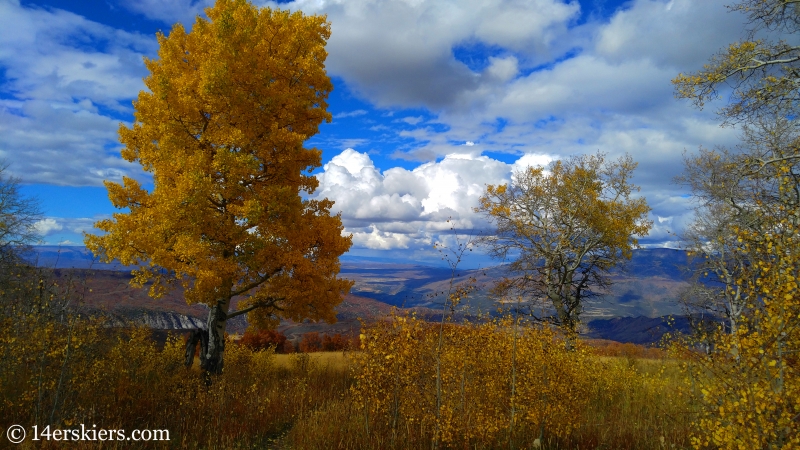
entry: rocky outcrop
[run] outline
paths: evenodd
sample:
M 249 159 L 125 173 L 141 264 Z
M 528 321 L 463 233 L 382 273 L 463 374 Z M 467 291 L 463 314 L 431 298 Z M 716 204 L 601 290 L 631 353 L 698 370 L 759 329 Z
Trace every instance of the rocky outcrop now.
M 143 325 L 152 329 L 173 330 L 178 330 L 195 329 L 200 328 L 204 329 L 206 325 L 204 320 L 193 317 L 171 312 L 147 311 L 141 311 L 139 316 L 134 318 L 138 325 Z
M 99 315 L 105 318 L 107 326 L 123 328 L 144 326 L 156 330 L 187 330 L 192 329 L 205 328 L 205 321 L 201 319 L 177 313 L 160 311 L 146 310 L 127 310 L 123 311 L 116 311 L 112 313 L 100 313 Z

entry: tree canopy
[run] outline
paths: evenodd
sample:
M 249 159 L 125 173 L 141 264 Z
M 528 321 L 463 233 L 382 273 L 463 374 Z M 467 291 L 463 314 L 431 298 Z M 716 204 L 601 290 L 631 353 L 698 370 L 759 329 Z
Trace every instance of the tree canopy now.
M 632 248 L 638 244 L 636 236 L 645 236 L 653 224 L 645 218 L 650 210 L 644 198 L 631 196 L 638 188 L 629 182 L 636 165 L 629 156 L 608 163 L 602 154 L 580 156 L 552 163 L 549 168 L 531 167 L 515 173 L 510 184 L 497 186 L 489 185 L 476 209 L 497 225 L 496 231 L 482 238 L 492 257 L 511 261 L 507 266 L 510 277 L 498 287 L 505 291 L 510 290 L 534 300 L 545 300 L 556 312 L 552 319 L 572 335 L 576 332 L 585 299 L 602 291 L 610 283 L 607 272 L 622 260 L 630 258 Z
M 800 47 L 793 42 L 774 37 L 786 37 L 800 32 L 800 9 L 796 0 L 745 0 L 728 7 L 731 11 L 743 12 L 747 17 L 749 25 L 742 41 L 731 44 L 712 57 L 709 63 L 702 70 L 688 74 L 679 74 L 673 81 L 677 97 L 690 99 L 701 109 L 707 101 L 719 98 L 720 90 L 728 87 L 732 88 L 731 102 L 718 110 L 726 123 L 753 122 L 760 117 L 772 116 L 781 111 L 797 116 L 800 98 Z
M 331 29 L 324 17 L 255 7 L 243 0 L 218 0 L 214 7 L 206 9 L 208 20 L 198 17 L 189 33 L 177 23 L 168 35 L 158 33 L 159 57 L 145 60 L 150 75 L 144 79 L 148 91 L 141 91 L 135 103 L 135 120 L 132 127 L 121 125 L 119 131 L 123 159 L 138 163 L 154 177 L 151 192 L 135 180 L 125 177 L 122 184 L 105 181 L 113 206 L 130 210 L 96 224 L 106 235 L 86 235 L 86 246 L 105 260 L 116 259 L 127 265 L 138 265 L 133 282 L 141 286 L 151 281 L 150 296 L 160 297 L 172 282 L 183 284 L 187 302 L 209 305 L 209 348 L 206 356 L 212 370 L 220 370 L 225 319 L 248 312 L 248 322 L 263 329 L 274 325 L 279 317 L 335 321 L 334 308 L 352 283 L 338 278 L 339 256 L 349 249 L 352 237 L 342 235 L 341 216 L 329 214 L 333 201 L 307 199 L 319 184 L 311 172 L 321 165 L 321 151 L 302 144 L 318 131 L 319 123 L 332 120 L 325 101 L 333 86 L 325 71 L 325 45 Z M 229 311 L 232 297 L 242 296 L 238 311 Z
M 687 233 L 690 248 L 706 258 L 703 267 L 723 285 L 709 297 L 711 310 L 720 305 L 730 320 L 729 330 L 714 330 L 706 337 L 714 344 L 709 355 L 703 355 L 691 349 L 683 354 L 689 359 L 687 380 L 699 401 L 692 439 L 694 448 L 797 448 L 800 443 L 800 367 L 797 355 L 800 350 L 800 299 L 798 295 L 800 216 L 800 136 L 797 128 L 800 47 L 791 44 L 800 29 L 800 3 L 796 0 L 744 0 L 730 8 L 748 15 L 749 25 L 742 42 L 731 44 L 699 72 L 674 78 L 677 96 L 691 99 L 701 108 L 707 99 L 716 97 L 723 82 L 732 85 L 731 101 L 719 111 L 725 123 L 743 124 L 743 143 L 735 152 L 727 149 L 702 150 L 698 156 L 686 158 L 686 173 L 677 180 L 691 187 L 700 212 Z M 780 33 L 785 39 L 764 39 Z
M 35 226 L 42 216 L 37 198 L 23 196 L 19 189 L 20 179 L 7 175 L 7 165 L 0 162 L 0 264 L 16 263 L 22 250 L 39 239 L 39 233 Z

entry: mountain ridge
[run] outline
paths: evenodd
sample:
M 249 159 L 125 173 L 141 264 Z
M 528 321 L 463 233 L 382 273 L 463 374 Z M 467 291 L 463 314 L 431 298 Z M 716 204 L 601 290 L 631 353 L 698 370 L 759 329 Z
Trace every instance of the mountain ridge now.
M 280 329 L 289 335 L 296 337 L 308 331 L 353 333 L 360 328 L 359 318 L 371 321 L 387 316 L 395 307 L 400 311 L 415 311 L 425 317 L 440 317 L 444 300 L 453 280 L 455 285 L 474 277 L 478 288 L 464 301 L 461 312 L 472 317 L 480 313 L 494 314 L 501 305 L 488 292 L 492 281 L 502 275 L 502 266 L 452 272 L 446 268 L 398 262 L 361 262 L 344 260 L 341 265 L 340 277 L 353 280 L 356 284 L 337 309 L 338 324 L 318 324 L 308 321 L 300 323 L 282 321 Z M 639 343 L 647 341 L 645 334 L 633 330 L 654 328 L 668 316 L 681 317 L 684 312 L 678 301 L 680 290 L 688 286 L 691 276 L 688 257 L 685 252 L 669 249 L 639 249 L 634 251 L 631 260 L 610 272 L 613 284 L 607 295 L 587 300 L 582 317 L 589 329 L 588 336 Z M 98 264 L 84 247 L 45 246 L 35 248 L 37 265 L 51 268 L 61 277 L 84 277 L 92 288 L 92 294 L 84 300 L 88 308 L 128 320 L 138 321 L 153 328 L 172 325 L 178 328 L 198 326 L 208 317 L 205 305 L 186 305 L 180 288 L 173 289 L 160 300 L 149 298 L 146 289 L 135 289 L 129 285 L 131 268 L 115 262 Z M 245 321 L 230 324 L 232 332 L 243 332 L 247 325 Z

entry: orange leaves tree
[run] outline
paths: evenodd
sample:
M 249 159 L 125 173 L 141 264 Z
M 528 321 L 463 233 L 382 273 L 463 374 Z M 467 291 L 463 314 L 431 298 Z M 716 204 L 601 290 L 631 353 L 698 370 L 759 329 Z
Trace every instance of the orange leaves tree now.
M 557 323 L 567 334 L 567 348 L 573 345 L 584 301 L 609 284 L 607 272 L 622 260 L 631 256 L 631 250 L 637 243 L 636 236 L 645 236 L 653 224 L 645 218 L 650 210 L 644 198 L 632 198 L 631 194 L 639 189 L 629 181 L 636 165 L 629 156 L 607 163 L 602 154 L 580 156 L 552 163 L 548 169 L 531 167 L 515 173 L 510 184 L 497 186 L 489 185 L 476 209 L 497 225 L 496 231 L 480 239 L 494 258 L 512 261 L 506 266 L 509 276 L 497 287 L 503 291 L 513 291 L 534 300 L 545 300 L 554 314 L 543 318 Z
M 248 312 L 249 322 L 259 328 L 270 328 L 280 317 L 335 321 L 333 308 L 352 284 L 336 277 L 340 269 L 338 257 L 349 249 L 352 238 L 343 236 L 340 216 L 330 214 L 331 201 L 304 199 L 301 193 L 311 194 L 319 183 L 309 172 L 321 165 L 321 151 L 302 147 L 305 140 L 316 133 L 322 120 L 330 121 L 326 99 L 333 86 L 324 69 L 326 41 L 331 31 L 324 17 L 254 7 L 244 0 L 220 0 L 206 11 L 208 20 L 198 17 L 190 33 L 177 23 L 168 36 L 159 33 L 159 57 L 144 60 L 151 74 L 144 80 L 149 91 L 141 91 L 136 101 L 133 127 L 120 126 L 123 159 L 141 164 L 153 177 L 153 189 L 149 193 L 137 181 L 124 177 L 122 185 L 105 181 L 111 202 L 118 208 L 130 209 L 95 224 L 105 235 L 86 235 L 86 246 L 106 260 L 116 258 L 124 264 L 139 265 L 132 283 L 141 286 L 150 282 L 150 296 L 160 297 L 171 283 L 183 284 L 187 302 L 209 305 L 208 333 L 202 341 L 201 366 L 214 374 L 222 371 L 226 320 Z M 231 310 L 231 299 L 241 295 L 237 310 Z

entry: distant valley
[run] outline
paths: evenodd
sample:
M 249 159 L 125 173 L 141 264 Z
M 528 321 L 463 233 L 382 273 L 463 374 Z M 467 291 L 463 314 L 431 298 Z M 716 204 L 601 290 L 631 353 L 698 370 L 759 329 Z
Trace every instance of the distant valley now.
M 339 276 L 355 281 L 354 288 L 337 309 L 338 324 L 282 323 L 281 329 L 291 337 L 310 331 L 352 333 L 360 328 L 359 317 L 369 321 L 388 315 L 394 306 L 401 309 L 413 308 L 424 316 L 437 316 L 452 280 L 457 284 L 474 277 L 478 287 L 462 305 L 461 313 L 472 316 L 481 313 L 494 313 L 500 305 L 489 293 L 492 282 L 502 276 L 502 267 L 473 270 L 458 271 L 455 278 L 449 269 L 419 265 L 344 261 Z M 677 300 L 681 289 L 687 286 L 691 277 L 685 252 L 668 249 L 640 249 L 634 251 L 630 262 L 612 272 L 613 286 L 606 295 L 587 302 L 582 320 L 589 325 L 588 335 L 606 339 L 641 342 L 648 341 L 648 332 L 626 334 L 626 323 L 630 322 L 629 329 L 663 326 L 661 317 L 670 315 L 679 316 L 684 313 Z M 135 289 L 129 286 L 130 269 L 117 263 L 101 264 L 92 261 L 91 255 L 84 247 L 62 247 L 46 246 L 36 248 L 37 254 L 31 257 L 40 266 L 58 269 L 59 276 L 85 279 L 92 292 L 87 292 L 85 302 L 87 308 L 104 312 L 122 321 L 126 318 L 144 323 L 155 328 L 193 328 L 196 321 L 203 321 L 208 310 L 202 305 L 186 305 L 179 287 L 158 301 L 147 297 L 147 289 Z M 230 326 L 232 332 L 242 332 L 247 324 L 240 320 Z

